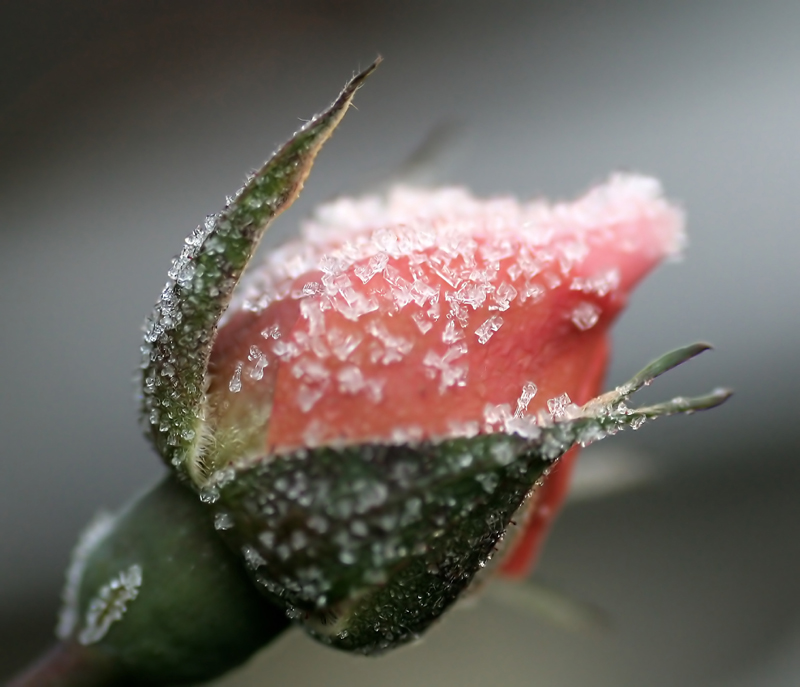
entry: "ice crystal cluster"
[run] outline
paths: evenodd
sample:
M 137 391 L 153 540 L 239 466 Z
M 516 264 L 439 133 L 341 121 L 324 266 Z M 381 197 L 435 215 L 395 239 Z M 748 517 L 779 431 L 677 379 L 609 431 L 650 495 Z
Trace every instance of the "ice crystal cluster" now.
M 667 255 L 678 255 L 683 243 L 682 214 L 663 199 L 658 181 L 640 176 L 618 174 L 573 204 L 521 203 L 512 198 L 478 199 L 459 187 L 436 190 L 396 188 L 385 197 L 346 198 L 324 205 L 302 228 L 302 238 L 274 251 L 244 279 L 222 324 L 221 338 L 212 357 L 212 391 L 225 399 L 222 415 L 239 405 L 229 392 L 252 399 L 260 393 L 272 408 L 258 420 L 273 427 L 260 452 L 374 439 L 399 443 L 433 437 L 471 436 L 480 431 L 530 431 L 536 419 L 524 418 L 540 380 L 515 376 L 513 393 L 508 388 L 474 407 L 473 400 L 485 398 L 486 371 L 499 368 L 491 357 L 518 358 L 522 374 L 532 349 L 523 336 L 544 336 L 557 338 L 565 327 L 584 333 L 613 318 L 635 280 Z M 447 417 L 427 416 L 421 424 L 417 413 L 408 408 L 411 384 L 420 403 L 438 403 L 451 409 Z M 248 347 L 237 346 L 225 331 L 250 329 Z M 371 409 L 368 423 L 357 423 L 351 410 L 362 404 Z M 568 389 L 552 389 L 554 400 Z

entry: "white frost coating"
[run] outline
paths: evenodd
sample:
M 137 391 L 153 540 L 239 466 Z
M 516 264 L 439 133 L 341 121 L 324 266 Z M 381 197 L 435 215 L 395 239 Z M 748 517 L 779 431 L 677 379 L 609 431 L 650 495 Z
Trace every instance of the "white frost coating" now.
M 415 426 L 410 426 L 406 427 L 395 427 L 389 440 L 396 445 L 403 445 L 412 442 L 420 441 L 424 435 L 422 428 Z
M 516 416 L 505 421 L 505 432 L 516 434 L 525 439 L 537 439 L 541 433 L 536 417 L 532 415 L 527 415 L 523 416 Z
M 76 628 L 78 621 L 79 590 L 88 557 L 113 528 L 115 517 L 108 513 L 102 511 L 94 517 L 81 534 L 77 543 L 71 555 L 71 559 L 66 574 L 66 582 L 62 594 L 62 604 L 56 629 L 56 634 L 59 639 L 67 639 Z
M 138 596 L 142 583 L 142 568 L 135 563 L 102 587 L 98 593 L 90 603 L 86 613 L 84 626 L 78 636 L 78 641 L 84 645 L 94 644 L 104 637 L 113 623 L 123 618 L 129 604 Z
M 525 298 L 526 282 L 551 265 L 566 275 L 599 245 L 611 241 L 630 252 L 641 251 L 655 259 L 679 255 L 685 243 L 682 212 L 664 200 L 659 182 L 652 178 L 619 173 L 574 202 L 549 204 L 541 201 L 521 203 L 511 198 L 477 199 L 460 187 L 428 190 L 397 187 L 384 199 L 374 196 L 359 199 L 343 198 L 319 208 L 314 217 L 303 225 L 302 238 L 268 254 L 264 268 L 250 271 L 236 294 L 229 313 L 241 309 L 244 303 L 261 310 L 277 299 L 285 284 L 300 275 L 321 270 L 330 296 L 335 294 L 334 303 L 354 318 L 374 307 L 367 301 L 348 305 L 342 296 L 352 292 L 335 278 L 351 273 L 358 283 L 371 285 L 375 276 L 383 274 L 392 286 L 392 297 L 399 308 L 428 296 L 428 289 L 437 287 L 422 280 L 415 292 L 413 283 L 401 276 L 392 279 L 390 260 L 425 254 L 424 268 L 452 287 L 451 298 L 467 282 L 467 299 L 472 306 L 491 293 L 492 304 L 501 308 L 516 297 Z M 487 291 L 482 289 L 491 275 L 470 275 L 471 268 L 477 264 L 501 266 L 498 278 L 505 270 L 509 286 L 494 296 L 502 278 Z M 615 289 L 614 276 L 605 284 L 600 274 L 572 288 L 599 293 Z M 548 287 L 553 288 L 553 276 L 548 277 Z M 520 251 L 520 247 L 530 247 L 533 251 Z
M 512 414 L 510 404 L 504 404 L 494 405 L 490 403 L 485 405 L 483 412 L 484 427 L 487 432 L 503 431 L 507 422 L 513 418 Z
M 374 403 L 379 403 L 383 398 L 383 391 L 386 381 L 385 379 L 369 379 L 366 384 L 366 388 L 367 398 Z
M 451 436 L 456 437 L 462 437 L 471 438 L 478 435 L 480 431 L 480 424 L 476 421 L 467 421 L 465 422 L 453 421 L 448 422 L 448 428 Z

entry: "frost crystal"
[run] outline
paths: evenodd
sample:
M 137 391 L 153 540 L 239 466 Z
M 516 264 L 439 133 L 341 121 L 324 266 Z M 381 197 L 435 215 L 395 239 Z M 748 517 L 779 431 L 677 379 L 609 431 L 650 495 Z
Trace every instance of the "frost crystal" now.
M 529 380 L 523 387 L 521 395 L 517 400 L 517 407 L 515 413 L 515 417 L 519 418 L 519 417 L 523 416 L 528 407 L 529 403 L 533 399 L 537 392 L 537 385 Z
M 240 362 L 236 367 L 233 375 L 229 383 L 228 388 L 232 393 L 236 393 L 240 392 L 242 388 L 241 375 L 243 365 Z
M 268 367 L 268 359 L 265 355 L 260 355 L 256 360 L 252 368 L 249 373 L 250 378 L 257 381 L 263 378 L 264 368 Z
M 570 285 L 570 289 L 587 293 L 595 293 L 601 297 L 605 296 L 618 288 L 620 281 L 620 273 L 617 268 L 613 268 L 603 273 L 592 278 L 575 277 Z
M 542 286 L 535 282 L 530 282 L 525 285 L 520 296 L 520 300 L 524 302 L 529 299 L 535 303 L 541 300 L 545 294 L 545 290 Z
M 599 321 L 601 310 L 597 305 L 589 302 L 583 302 L 574 308 L 571 314 L 571 319 L 577 328 L 583 331 L 590 329 Z
M 568 394 L 565 393 L 560 396 L 548 400 L 547 403 L 548 410 L 554 419 L 558 419 L 566 417 L 570 409 L 574 406 Z
M 402 360 L 413 348 L 413 341 L 399 336 L 392 335 L 385 326 L 377 322 L 370 322 L 367 327 L 368 332 L 374 337 L 380 341 L 383 346 L 383 353 L 379 360 L 384 364 L 388 364 Z
M 337 374 L 337 378 L 340 391 L 344 393 L 353 394 L 357 393 L 365 387 L 365 382 L 360 368 L 353 365 L 348 365 L 340 369 Z
M 419 329 L 421 334 L 425 334 L 432 329 L 434 323 L 430 320 L 425 317 L 422 313 L 413 313 L 412 318 Z
M 503 323 L 503 318 L 499 316 L 492 316 L 477 328 L 475 332 L 476 335 L 480 344 L 486 344 L 493 334 L 499 330 Z
M 317 387 L 313 387 L 305 385 L 301 385 L 297 393 L 296 400 L 298 406 L 302 412 L 306 413 L 310 411 L 322 397 L 324 393 L 324 389 Z
M 361 344 L 363 338 L 361 334 L 353 333 L 345 333 L 341 330 L 335 328 L 327 330 L 326 337 L 326 341 L 332 352 L 339 360 L 346 361 L 357 347 Z
M 281 334 L 280 329 L 278 325 L 272 325 L 261 332 L 261 336 L 266 339 L 271 339 L 275 340 L 280 338 Z
M 462 330 L 456 326 L 456 321 L 453 319 L 449 319 L 442 335 L 442 339 L 445 344 L 452 344 L 462 340 L 466 337 L 465 336 Z
M 423 359 L 423 363 L 429 376 L 435 379 L 437 372 L 440 376 L 439 394 L 444 393 L 446 389 L 452 386 L 465 386 L 469 367 L 464 363 L 454 362 L 467 353 L 467 345 L 462 342 L 448 348 L 442 356 L 438 355 L 434 350 L 429 350 Z
M 248 568 L 254 570 L 266 564 L 264 559 L 255 548 L 249 545 L 242 546 L 242 553 Z
M 365 284 L 369 282 L 374 276 L 384 270 L 388 262 L 388 255 L 381 252 L 371 257 L 366 265 L 355 265 L 354 272 L 359 279 Z
M 113 623 L 122 619 L 130 602 L 137 598 L 142 584 L 142 569 L 139 565 L 134 564 L 103 586 L 90 603 L 87 610 L 84 625 L 78 636 L 78 641 L 85 646 L 101 641 Z
M 234 520 L 231 514 L 226 512 L 219 512 L 215 514 L 214 522 L 214 526 L 216 530 L 226 530 L 230 529 L 235 525 Z
M 490 310 L 498 310 L 503 311 L 508 310 L 510 304 L 517 296 L 517 290 L 511 285 L 504 281 L 496 290 L 493 297 L 494 304 L 489 307 Z

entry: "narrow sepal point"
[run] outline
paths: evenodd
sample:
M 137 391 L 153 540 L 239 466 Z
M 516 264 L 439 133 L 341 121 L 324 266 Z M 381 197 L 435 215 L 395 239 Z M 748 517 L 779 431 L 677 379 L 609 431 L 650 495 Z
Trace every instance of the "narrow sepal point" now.
M 211 216 L 187 238 L 181 254 L 174 260 L 169 279 L 146 325 L 142 367 L 142 417 L 155 446 L 165 460 L 194 478 L 202 462 L 196 459 L 209 439 L 204 429 L 206 376 L 209 358 L 220 318 L 228 306 L 232 293 L 264 233 L 274 218 L 291 205 L 301 191 L 318 152 L 346 113 L 356 92 L 381 61 L 381 57 L 350 80 L 332 104 L 305 124 L 245 185 L 218 215 Z
M 719 388 L 705 394 L 691 397 L 677 397 L 664 402 L 638 408 L 629 408 L 625 403 L 632 394 L 643 387 L 649 385 L 655 378 L 712 348 L 710 344 L 700 342 L 673 350 L 661 356 L 631 378 L 627 383 L 588 402 L 575 415 L 575 421 L 588 422 L 588 434 L 595 433 L 597 439 L 626 427 L 638 429 L 644 421 L 658 417 L 679 414 L 687 414 L 720 406 L 732 396 L 733 391 L 725 388 Z M 589 441 L 582 439 L 581 443 L 591 443 L 594 438 Z
M 659 376 L 708 350 L 713 350 L 713 345 L 703 342 L 697 342 L 668 352 L 649 364 L 628 381 L 621 389 L 623 394 L 627 396 L 650 383 Z

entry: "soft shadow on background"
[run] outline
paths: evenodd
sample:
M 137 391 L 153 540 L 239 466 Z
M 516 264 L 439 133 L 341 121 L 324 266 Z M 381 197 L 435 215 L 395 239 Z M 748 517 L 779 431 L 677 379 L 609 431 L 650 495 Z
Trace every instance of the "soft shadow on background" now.
M 374 661 L 335 654 L 294 633 L 269 648 L 230 682 L 239 685 L 560 685 L 782 687 L 800 684 L 800 466 L 796 395 L 800 373 L 800 289 L 797 284 L 800 204 L 800 4 L 790 0 L 671 2 L 611 0 L 604 2 L 347 1 L 203 2 L 12 0 L 0 8 L 0 436 L 0 677 L 16 670 L 50 642 L 64 567 L 79 530 L 97 509 L 114 507 L 158 478 L 162 469 L 137 429 L 132 375 L 139 358 L 140 323 L 151 307 L 184 236 L 309 115 L 330 101 L 352 71 L 382 53 L 386 60 L 318 162 L 303 197 L 266 238 L 270 246 L 289 236 L 314 205 L 339 193 L 352 193 L 397 165 L 442 121 L 465 124 L 460 153 L 444 181 L 468 185 L 479 194 L 572 197 L 613 170 L 631 169 L 656 175 L 687 211 L 691 243 L 684 263 L 666 266 L 644 284 L 615 330 L 615 356 L 609 384 L 618 383 L 658 353 L 695 339 L 710 339 L 719 349 L 663 380 L 648 398 L 730 384 L 738 395 L 720 411 L 657 423 L 586 452 L 584 463 L 631 455 L 655 475 L 639 489 L 574 504 L 563 513 L 538 573 L 555 586 L 606 609 L 613 627 L 601 633 L 571 633 L 489 598 L 453 613 L 420 645 Z

